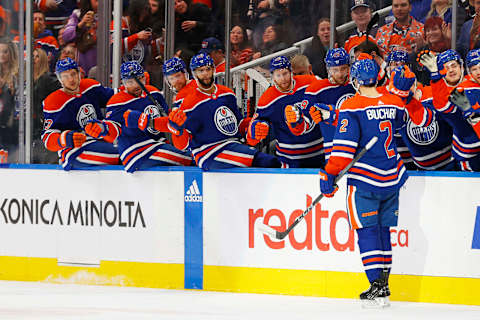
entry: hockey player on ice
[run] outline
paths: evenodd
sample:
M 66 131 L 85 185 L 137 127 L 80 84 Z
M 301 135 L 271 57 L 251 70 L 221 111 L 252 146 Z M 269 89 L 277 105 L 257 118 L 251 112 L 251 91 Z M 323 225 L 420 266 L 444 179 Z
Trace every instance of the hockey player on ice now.
M 428 125 L 425 109 L 410 94 L 402 100 L 397 96 L 379 93 L 376 87 L 379 68 L 374 60 L 366 59 L 354 62 L 350 71 L 351 81 L 358 93 L 341 105 L 331 155 L 324 169 L 320 169 L 320 190 L 326 197 L 333 197 L 338 188 L 334 183 L 336 177 L 351 161 L 357 152 L 362 149 L 375 135 L 380 140 L 349 170 L 347 184 L 347 209 L 350 227 L 356 230 L 358 237 L 358 244 L 367 277 L 372 286 L 359 295 L 365 307 L 383 307 L 389 305 L 388 298 L 390 294 L 388 279 L 392 263 L 392 250 L 390 236 L 390 227 L 397 226 L 399 202 L 399 190 L 407 178 L 407 172 L 397 151 L 393 137 L 394 132 L 404 125 L 406 111 L 417 125 Z M 397 90 L 409 91 L 415 82 L 413 77 L 398 77 L 394 83 Z
M 110 143 L 115 139 L 112 135 L 106 134 L 101 137 L 92 138 L 87 136 L 84 131 L 89 121 L 94 120 L 103 120 L 102 110 L 113 93 L 112 89 L 104 87 L 94 79 L 80 79 L 79 67 L 74 60 L 67 58 L 58 61 L 56 65 L 56 74 L 63 88 L 53 91 L 43 102 L 44 126 L 42 138 L 46 148 L 51 151 L 58 152 L 64 170 L 102 165 L 119 164 L 118 150 Z M 111 133 L 116 130 L 113 127 Z

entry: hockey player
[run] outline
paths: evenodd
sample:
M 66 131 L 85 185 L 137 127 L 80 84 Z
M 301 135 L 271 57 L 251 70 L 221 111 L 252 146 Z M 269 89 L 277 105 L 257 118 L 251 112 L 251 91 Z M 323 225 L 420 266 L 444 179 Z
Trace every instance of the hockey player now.
M 426 127 L 421 127 L 414 124 L 410 118 L 407 118 L 405 125 L 394 135 L 397 146 L 397 150 L 400 154 L 405 165 L 410 170 L 418 169 L 425 170 L 440 170 L 447 171 L 456 170 L 457 166 L 452 155 L 452 137 L 453 133 L 451 128 L 445 120 L 440 116 L 435 116 L 430 125 Z M 408 52 L 400 50 L 396 50 L 390 52 L 386 59 L 387 65 L 387 75 L 390 80 L 385 90 L 404 98 L 409 95 L 411 90 L 404 91 L 396 90 L 393 84 L 394 78 L 403 77 L 407 77 L 415 79 L 413 91 L 415 92 L 415 96 L 422 104 L 426 108 L 434 113 L 437 113 L 433 105 L 432 91 L 430 86 L 424 87 L 416 81 L 415 76 L 407 65 L 408 61 Z
M 144 70 L 138 62 L 130 61 L 121 64 L 121 76 L 124 87 L 108 101 L 107 107 L 106 122 L 95 121 L 86 133 L 95 137 L 100 137 L 113 131 L 109 129 L 112 124 L 116 127 L 115 133 L 117 134 L 120 157 L 126 171 L 131 173 L 138 170 L 155 166 L 181 165 L 186 166 L 192 164 L 192 158 L 186 153 L 176 149 L 165 141 L 164 135 L 154 128 L 163 126 L 158 122 L 162 122 L 166 132 L 167 117 L 160 118 L 161 113 L 167 111 L 168 107 L 159 90 L 152 86 L 146 84 L 146 88 L 157 101 L 164 110 L 160 111 L 157 106 L 152 103 L 135 79 L 136 78 L 145 85 Z
M 460 56 L 456 51 L 449 49 L 436 56 L 431 52 L 422 52 L 419 59 L 422 64 L 430 71 L 433 96 L 433 104 L 436 110 L 440 112 L 443 119 L 452 127 L 453 133 L 453 139 L 452 148 L 454 156 L 463 171 L 480 171 L 480 139 L 476 134 L 472 126 L 465 118 L 461 109 L 449 101 L 449 96 L 463 80 L 463 62 Z
M 165 62 L 162 67 L 164 76 L 167 80 L 167 83 L 174 92 L 176 93 L 174 101 L 174 105 L 171 109 L 179 107 L 186 95 L 190 92 L 189 90 L 196 88 L 196 81 L 189 79 L 188 71 L 185 63 L 181 58 L 173 57 Z
M 274 86 L 268 88 L 259 99 L 256 111 L 249 126 L 248 136 L 250 144 L 255 145 L 267 136 L 270 127 L 272 127 L 273 137 L 277 140 L 276 155 L 286 167 L 299 168 L 318 168 L 324 166 L 323 141 L 319 127 L 305 122 L 309 120 L 302 116 L 302 109 L 306 108 L 308 103 L 304 98 L 305 89 L 317 78 L 310 75 L 296 76 L 292 75 L 290 62 L 286 57 L 280 56 L 271 60 L 270 69 Z
M 354 158 L 355 154 L 369 142 L 374 135 L 380 139 L 349 171 L 347 186 L 347 210 L 351 228 L 356 230 L 358 237 L 358 243 L 365 271 L 371 286 L 359 296 L 366 307 L 387 306 L 389 293 L 388 284 L 388 277 L 392 261 L 390 234 L 390 228 L 397 225 L 399 202 L 399 190 L 408 177 L 400 156 L 397 152 L 392 134 L 404 123 L 405 110 L 407 109 L 414 122 L 420 125 L 429 124 L 424 121 L 425 110 L 413 102 L 407 106 L 399 97 L 388 94 L 380 94 L 376 89 L 378 66 L 372 59 L 356 61 L 352 66 L 350 72 L 351 81 L 358 94 L 343 103 L 340 109 L 337 128 L 335 134 L 332 152 L 325 169 L 320 170 L 320 187 L 323 194 L 328 197 L 332 197 L 338 189 L 334 182 L 337 175 Z M 413 84 L 412 79 L 403 78 L 396 82 L 398 90 L 408 90 Z
M 172 133 L 173 142 L 176 147 L 183 150 L 190 148 L 198 166 L 204 170 L 220 169 L 236 167 L 281 167 L 280 161 L 273 156 L 260 152 L 254 148 L 242 144 L 240 140 L 245 133 L 248 123 L 241 115 L 237 106 L 235 97 L 231 89 L 214 83 L 214 62 L 208 55 L 201 53 L 194 56 L 189 64 L 198 87 L 185 97 L 181 105 L 180 109 L 172 110 L 169 116 L 169 128 Z
M 306 88 L 304 96 L 305 101 L 307 101 L 307 105 L 303 110 L 304 115 L 311 120 L 305 123 L 319 124 L 323 140 L 325 160 L 329 158 L 333 141 L 333 137 L 335 132 L 335 122 L 336 114 L 343 102 L 351 97 L 356 93 L 353 87 L 349 82 L 349 65 L 350 57 L 344 48 L 336 48 L 328 50 L 325 60 L 328 75 L 328 79 L 323 79 L 314 81 Z
M 43 102 L 44 122 L 44 130 L 42 134 L 42 139 L 47 149 L 59 153 L 60 161 L 64 169 L 81 168 L 99 165 L 119 164 L 118 150 L 110 143 L 102 140 L 108 140 L 112 137 L 107 134 L 101 139 L 95 139 L 85 136 L 84 129 L 89 120 L 103 120 L 102 109 L 113 94 L 113 90 L 102 86 L 97 81 L 90 79 L 80 79 L 79 67 L 74 60 L 67 58 L 56 62 L 56 73 L 62 87 L 49 95 Z

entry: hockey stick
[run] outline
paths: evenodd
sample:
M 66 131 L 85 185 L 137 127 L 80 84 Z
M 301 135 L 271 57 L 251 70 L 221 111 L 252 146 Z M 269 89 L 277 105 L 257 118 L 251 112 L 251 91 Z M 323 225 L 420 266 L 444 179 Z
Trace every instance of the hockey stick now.
M 284 239 L 297 224 L 304 219 L 304 218 L 312 209 L 317 203 L 323 199 L 324 194 L 320 194 L 311 204 L 301 215 L 297 217 L 291 225 L 284 231 L 278 231 L 266 224 L 260 224 L 257 229 L 275 239 L 280 240 Z M 338 175 L 335 179 L 334 185 L 338 183 L 338 182 L 353 166 L 368 150 L 372 148 L 374 144 L 378 141 L 378 137 L 374 136 L 367 144 L 354 158 Z
M 153 97 L 149 91 L 141 81 L 137 77 L 133 75 L 133 77 L 136 82 L 147 95 L 150 100 L 157 106 L 162 117 L 166 117 L 168 116 L 163 108 L 157 100 Z

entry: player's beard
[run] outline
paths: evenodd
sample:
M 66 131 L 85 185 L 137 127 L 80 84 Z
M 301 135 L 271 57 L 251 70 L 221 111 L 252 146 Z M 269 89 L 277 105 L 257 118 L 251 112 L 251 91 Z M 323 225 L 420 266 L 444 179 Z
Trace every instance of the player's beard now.
M 211 85 L 212 87 L 214 81 L 214 77 L 210 77 L 209 79 L 205 80 L 198 78 L 197 79 L 200 85 L 205 89 L 211 88 Z

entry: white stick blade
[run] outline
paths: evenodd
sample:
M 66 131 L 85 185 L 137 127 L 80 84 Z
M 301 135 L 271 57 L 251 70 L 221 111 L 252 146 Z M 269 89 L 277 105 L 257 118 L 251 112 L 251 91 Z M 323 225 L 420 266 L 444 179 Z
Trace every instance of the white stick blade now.
M 257 228 L 259 231 L 270 236 L 271 238 L 276 239 L 277 230 L 276 230 L 269 226 L 265 224 L 262 223 L 258 225 Z

